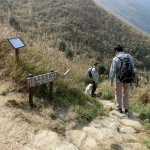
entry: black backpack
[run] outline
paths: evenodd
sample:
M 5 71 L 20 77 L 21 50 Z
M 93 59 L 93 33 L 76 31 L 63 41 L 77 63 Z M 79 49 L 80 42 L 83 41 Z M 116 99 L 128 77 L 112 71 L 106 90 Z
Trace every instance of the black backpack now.
M 135 76 L 133 65 L 131 63 L 130 59 L 128 57 L 122 58 L 118 57 L 121 61 L 121 63 L 120 74 L 118 78 L 121 82 L 126 83 L 130 83 L 134 80 Z
M 91 72 L 93 67 L 92 65 L 89 69 L 88 67 L 87 76 L 87 77 L 92 78 L 94 78 L 92 76 L 92 72 Z

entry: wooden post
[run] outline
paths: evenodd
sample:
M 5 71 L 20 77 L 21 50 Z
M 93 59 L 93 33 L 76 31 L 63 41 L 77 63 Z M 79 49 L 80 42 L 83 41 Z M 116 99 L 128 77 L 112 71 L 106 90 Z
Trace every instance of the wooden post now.
M 49 96 L 50 102 L 53 98 L 53 94 L 52 96 L 53 88 L 53 81 L 49 83 L 50 88 L 49 89 Z M 52 70 L 49 72 L 54 72 L 54 70 Z
M 33 107 L 33 87 L 29 87 L 29 106 Z M 33 75 L 31 74 L 29 74 L 29 77 L 33 77 Z
M 17 64 L 19 61 L 19 49 L 15 49 L 16 60 L 15 60 Z
M 29 89 L 29 106 L 33 107 L 33 88 L 31 86 Z

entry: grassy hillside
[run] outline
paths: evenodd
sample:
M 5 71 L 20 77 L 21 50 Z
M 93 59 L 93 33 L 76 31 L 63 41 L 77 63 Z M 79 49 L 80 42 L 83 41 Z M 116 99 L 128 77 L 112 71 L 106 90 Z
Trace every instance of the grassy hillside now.
M 78 116 L 80 120 L 90 121 L 98 115 L 103 114 L 103 109 L 101 104 L 95 99 L 85 94 L 84 93 L 85 88 L 90 81 L 86 76 L 87 67 L 85 64 L 75 63 L 71 60 L 65 57 L 63 52 L 61 52 L 57 49 L 54 48 L 44 47 L 45 45 L 40 40 L 38 43 L 34 43 L 38 49 L 28 46 L 19 49 L 20 54 L 19 57 L 19 61 L 16 65 L 15 58 L 15 51 L 6 39 L 10 36 L 14 36 L 17 32 L 10 28 L 7 28 L 7 35 L 6 34 L 5 27 L 1 28 L 0 26 L 0 36 L 6 36 L 5 38 L 0 38 L 0 81 L 3 85 L 0 89 L 0 95 L 4 96 L 14 92 L 13 96 L 18 93 L 22 93 L 27 96 L 21 99 L 9 99 L 14 107 L 21 107 L 21 109 L 28 109 L 28 102 L 29 100 L 27 84 L 27 79 L 31 73 L 34 77 L 35 76 L 48 73 L 52 70 L 57 71 L 60 76 L 58 78 L 54 83 L 53 92 L 53 100 L 49 101 L 49 83 L 40 85 L 33 88 L 33 98 L 34 108 L 40 110 L 40 109 L 49 107 L 49 104 L 57 110 L 59 107 L 67 109 L 70 108 L 79 115 Z M 70 69 L 70 73 L 66 77 L 62 76 L 67 69 Z M 91 102 L 92 106 L 89 104 Z
M 85 62 L 89 62 L 90 58 L 99 59 L 107 65 L 105 66 L 109 66 L 112 58 L 114 54 L 113 48 L 116 44 L 120 44 L 124 46 L 125 51 L 130 53 L 134 56 L 135 60 L 136 67 L 144 67 L 149 68 L 149 62 L 150 42 L 149 44 L 150 37 L 134 28 L 126 24 L 97 6 L 92 0 L 83 0 L 79 1 L 65 0 L 56 0 L 28 1 L 24 0 L 8 1 L 10 0 L 3 1 L 1 0 L 0 12 L 1 10 L 0 21 L 3 23 L 8 24 L 14 27 L 17 31 L 25 33 L 24 38 L 27 44 L 30 43 L 31 46 L 34 46 L 34 41 L 42 41 L 50 47 L 56 47 L 60 41 L 64 41 L 67 47 L 73 51 L 75 57 L 84 58 Z
M 41 127 L 41 123 L 39 124 L 39 128 L 50 129 L 57 131 L 60 126 L 51 124 L 51 117 L 54 121 L 57 113 L 63 106 L 66 110 L 70 109 L 77 114 L 76 118 L 79 124 L 82 120 L 90 121 L 97 116 L 102 115 L 105 113 L 101 104 L 94 98 L 92 98 L 84 94 L 85 88 L 90 81 L 86 77 L 85 73 L 89 64 L 99 56 L 101 62 L 105 63 L 109 69 L 111 60 L 114 54 L 113 47 L 118 43 L 123 45 L 126 51 L 130 52 L 135 58 L 137 67 L 149 66 L 149 41 L 149 37 L 143 33 L 122 22 L 113 16 L 107 13 L 102 9 L 97 6 L 91 1 L 54 0 L 32 1 L 18 1 L 20 0 L 10 1 L 5 1 L 0 1 L 1 21 L 4 25 L 0 24 L 0 78 L 3 85 L 0 91 L 0 95 L 4 96 L 13 93 L 14 95 L 18 92 L 25 94 L 27 94 L 26 79 L 29 73 L 34 75 L 44 74 L 52 70 L 58 71 L 62 75 L 67 69 L 71 69 L 70 74 L 67 78 L 60 77 L 57 81 L 54 82 L 54 100 L 49 103 L 47 98 L 49 88 L 47 84 L 39 87 L 35 88 L 34 99 L 35 109 L 40 115 L 45 117 L 48 122 Z M 133 88 L 130 95 L 132 100 L 131 107 L 131 111 L 138 112 L 141 118 L 141 122 L 147 125 L 148 130 L 149 128 L 150 117 L 149 110 L 150 108 L 149 83 L 141 80 L 137 89 L 133 83 Z M 13 108 L 17 112 L 16 117 L 23 119 L 29 117 L 21 115 L 26 111 L 30 109 L 27 105 L 28 95 L 24 98 L 8 96 L 6 103 L 6 106 Z M 28 46 L 20 49 L 20 60 L 17 66 L 14 60 L 15 58 L 14 50 L 7 41 L 6 38 L 20 36 Z M 110 88 L 108 80 L 100 83 L 97 92 L 102 95 L 102 98 L 114 100 L 114 89 Z M 60 50 L 60 42 L 65 43 L 67 48 L 70 48 L 74 53 L 74 57 L 70 59 L 66 58 L 63 51 L 63 43 Z M 76 126 L 72 126 L 69 128 L 76 128 Z M 18 107 L 21 114 L 18 114 Z M 143 77 L 147 72 L 143 72 Z M 51 108 L 55 109 L 51 113 Z M 30 110 L 28 115 L 32 114 Z M 34 124 L 36 127 L 36 121 Z
M 11 140 L 15 141 L 19 136 L 22 140 L 27 133 L 36 132 L 43 130 L 51 130 L 56 132 L 59 134 L 64 135 L 65 131 L 71 129 L 79 129 L 85 125 L 89 125 L 89 122 L 96 117 L 100 117 L 108 112 L 113 109 L 104 109 L 99 101 L 84 94 L 85 87 L 89 82 L 85 76 L 86 65 L 80 62 L 76 63 L 66 58 L 63 53 L 56 49 L 48 49 L 44 48 L 44 51 L 36 51 L 38 50 L 30 47 L 20 49 L 20 60 L 17 66 L 15 62 L 14 50 L 6 40 L 7 39 L 0 39 L 0 83 L 1 113 L 2 118 L 1 123 L 4 119 L 8 124 L 4 124 L 8 132 L 9 133 L 5 132 L 6 137 L 11 134 Z M 56 81 L 54 83 L 54 89 L 53 93 L 54 99 L 49 102 L 48 99 L 48 93 L 49 89 L 48 84 L 40 86 L 34 89 L 34 107 L 31 109 L 28 105 L 28 93 L 26 83 L 26 78 L 28 77 L 28 73 L 32 73 L 33 75 L 37 75 L 48 72 L 52 69 L 57 70 L 61 75 L 67 68 L 71 69 L 70 75 L 65 78 L 61 77 Z M 149 83 L 147 82 L 143 84 L 142 80 L 139 81 L 139 85 L 137 88 L 133 83 L 131 90 L 130 96 L 131 100 L 130 105 L 130 111 L 137 112 L 141 120 L 141 123 L 145 125 L 147 133 L 149 133 L 150 127 L 149 125 L 150 121 L 150 106 Z M 97 93 L 101 94 L 102 98 L 107 99 L 114 102 L 114 89 L 110 87 L 109 82 L 105 80 L 105 81 L 99 83 Z M 21 134 L 14 136 L 17 134 L 12 134 L 12 121 L 15 121 L 13 127 L 17 125 L 17 130 Z M 10 33 L 6 36 L 13 36 L 17 33 L 12 30 L 8 28 L 7 31 Z M 42 44 L 40 41 L 35 45 L 41 50 L 43 49 Z M 143 143 L 149 147 L 150 140 L 144 140 Z M 3 32 L 5 28 L 0 28 L 0 35 L 4 35 Z M 3 133 L 0 138 L 4 139 Z M 21 127 L 24 122 L 26 126 Z M 67 119 L 67 114 L 70 116 Z M 8 148 L 11 145 L 7 144 Z

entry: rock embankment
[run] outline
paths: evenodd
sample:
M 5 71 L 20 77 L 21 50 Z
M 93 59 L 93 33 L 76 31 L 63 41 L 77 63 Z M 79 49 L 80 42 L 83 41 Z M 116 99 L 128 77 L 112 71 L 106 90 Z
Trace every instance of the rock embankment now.
M 21 150 L 149 150 L 146 146 L 142 144 L 142 140 L 147 138 L 147 137 L 144 133 L 144 129 L 140 122 L 138 120 L 138 116 L 132 113 L 130 113 L 128 118 L 125 114 L 120 114 L 120 113 L 114 110 L 113 110 L 106 116 L 101 117 L 103 118 L 97 118 L 92 121 L 88 126 L 84 126 L 81 130 L 67 130 L 63 138 L 59 137 L 60 136 L 56 133 L 48 130 L 44 130 L 39 132 L 38 133 L 31 136 L 32 142 L 28 143 L 28 144 L 23 146 Z M 114 104 L 110 102 L 105 100 L 101 100 L 102 104 L 103 102 L 104 107 L 112 107 L 115 105 Z

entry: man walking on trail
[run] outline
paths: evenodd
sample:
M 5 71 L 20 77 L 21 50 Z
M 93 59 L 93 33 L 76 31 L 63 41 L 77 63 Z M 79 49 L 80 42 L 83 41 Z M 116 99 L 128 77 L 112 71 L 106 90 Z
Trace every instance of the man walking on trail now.
M 110 71 L 109 75 L 110 81 L 111 86 L 113 87 L 113 83 L 115 79 L 115 97 L 117 110 L 121 113 L 122 113 L 122 97 L 123 99 L 123 104 L 125 111 L 126 115 L 128 113 L 129 107 L 129 97 L 130 83 L 124 83 L 120 81 L 118 77 L 119 77 L 121 68 L 121 62 L 120 58 L 129 58 L 130 61 L 134 69 L 134 64 L 132 56 L 123 52 L 123 50 L 122 46 L 118 45 L 114 48 L 114 50 L 116 55 L 115 56 L 112 61 L 111 68 L 110 66 Z M 123 93 L 123 98 L 122 95 L 122 91 Z
M 96 97 L 95 91 L 96 91 L 99 77 L 98 67 L 97 69 L 99 63 L 97 62 L 95 62 L 91 72 L 92 74 L 92 78 L 93 76 L 92 81 L 93 79 L 92 84 L 92 88 L 91 95 L 92 97 Z

